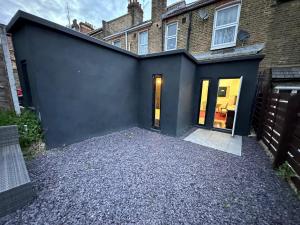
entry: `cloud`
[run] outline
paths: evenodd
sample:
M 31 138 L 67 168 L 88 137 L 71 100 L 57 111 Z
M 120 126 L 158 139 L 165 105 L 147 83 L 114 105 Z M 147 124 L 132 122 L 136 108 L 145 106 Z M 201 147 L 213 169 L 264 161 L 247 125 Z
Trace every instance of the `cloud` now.
M 77 18 L 80 21 L 86 21 L 92 23 L 96 27 L 100 27 L 102 19 L 107 20 L 114 18 L 126 13 L 127 9 L 127 0 L 69 0 L 29 0 L 0 0 L 0 23 L 7 24 L 15 13 L 19 10 L 22 10 L 27 12 L 54 22 L 62 25 L 66 25 L 68 24 L 66 8 L 67 1 L 70 9 L 70 13 L 71 19 Z
M 0 0 L 0 23 L 7 24 L 13 16 L 18 10 L 22 10 L 35 15 L 59 24 L 64 26 L 68 24 L 66 8 L 66 4 L 68 3 L 70 10 L 70 15 L 72 21 L 75 17 L 78 21 L 88 22 L 94 25 L 95 29 L 101 26 L 101 20 L 110 20 L 120 16 L 127 12 L 127 8 L 128 0 L 29 0 Z M 151 0 L 144 0 L 146 7 L 145 6 L 144 13 L 144 19 L 147 20 L 151 18 Z M 168 0 L 168 5 L 175 2 L 178 0 Z M 195 0 L 187 0 L 188 3 Z M 140 0 L 141 4 L 143 0 Z

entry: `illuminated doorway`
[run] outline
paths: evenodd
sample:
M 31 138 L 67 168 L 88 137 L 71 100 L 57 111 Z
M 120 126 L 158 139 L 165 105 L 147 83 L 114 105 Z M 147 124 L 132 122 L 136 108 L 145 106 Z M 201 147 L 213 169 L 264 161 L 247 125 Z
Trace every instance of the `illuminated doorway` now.
M 234 128 L 236 118 L 238 101 L 239 101 L 239 96 L 241 84 L 241 78 L 235 78 L 231 79 L 219 79 L 217 98 L 215 109 L 214 120 L 213 126 L 216 128 L 228 130 L 233 130 Z
M 201 94 L 199 103 L 199 107 L 198 124 L 201 125 L 205 125 L 207 112 L 208 93 L 210 81 L 208 80 L 204 80 L 202 81 L 201 90 Z
M 153 128 L 158 129 L 160 129 L 161 108 L 161 100 L 162 82 L 162 76 L 160 75 L 154 75 L 153 78 L 153 125 L 152 123 Z

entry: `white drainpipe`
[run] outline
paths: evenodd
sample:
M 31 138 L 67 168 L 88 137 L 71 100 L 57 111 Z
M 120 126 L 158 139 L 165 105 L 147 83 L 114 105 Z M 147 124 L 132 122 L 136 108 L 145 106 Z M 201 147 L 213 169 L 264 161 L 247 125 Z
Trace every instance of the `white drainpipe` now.
M 126 49 L 127 51 L 128 49 L 128 31 L 126 31 L 125 35 Z

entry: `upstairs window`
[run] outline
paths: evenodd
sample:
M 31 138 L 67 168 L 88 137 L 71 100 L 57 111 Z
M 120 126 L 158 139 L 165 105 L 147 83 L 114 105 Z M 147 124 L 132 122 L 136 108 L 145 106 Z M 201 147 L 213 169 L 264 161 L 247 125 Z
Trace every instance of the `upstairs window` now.
M 165 44 L 165 51 L 174 50 L 177 48 L 177 21 L 176 23 L 168 24 L 166 27 Z
M 235 46 L 238 29 L 239 20 L 240 12 L 240 4 L 235 4 L 218 10 L 215 12 L 214 23 L 213 31 L 212 44 L 211 49 L 217 49 Z
M 112 42 L 113 45 L 117 47 L 121 48 L 121 41 L 120 40 L 116 40 Z
M 138 54 L 141 55 L 148 54 L 148 31 L 143 31 L 145 32 L 141 32 L 139 33 L 139 37 L 138 44 L 139 42 L 138 49 Z

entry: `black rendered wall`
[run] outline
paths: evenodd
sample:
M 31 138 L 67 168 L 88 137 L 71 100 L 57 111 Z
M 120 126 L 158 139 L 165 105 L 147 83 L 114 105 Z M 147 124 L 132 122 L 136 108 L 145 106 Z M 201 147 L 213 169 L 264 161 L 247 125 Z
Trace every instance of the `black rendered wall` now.
M 181 55 L 168 55 L 166 56 L 157 57 L 151 58 L 147 58 L 140 60 L 138 77 L 140 85 L 139 90 L 139 124 L 142 128 L 151 129 L 152 125 L 152 101 L 153 95 L 152 76 L 156 74 L 161 74 L 163 82 L 162 84 L 161 107 L 161 133 L 176 136 L 177 134 L 177 121 L 178 105 L 179 87 L 179 83 L 181 72 Z
M 183 134 L 189 130 L 193 124 L 193 107 L 195 99 L 194 100 L 195 92 L 195 85 L 194 87 L 195 80 L 196 64 L 190 60 L 190 59 L 183 55 L 181 57 L 181 70 L 179 86 L 178 110 L 177 121 L 177 136 L 183 135 Z
M 16 48 L 18 67 L 19 69 L 21 60 L 26 60 L 27 66 L 32 92 L 34 99 L 33 103 L 40 115 L 43 127 L 45 131 L 46 142 L 49 147 L 54 147 L 72 143 L 86 138 L 137 125 L 137 108 L 138 101 L 136 72 L 137 70 L 138 60 L 131 56 L 121 53 L 112 50 L 60 32 L 33 24 L 26 24 L 20 29 L 14 32 L 14 43 Z
M 199 104 L 200 84 L 200 79 L 211 79 L 211 84 L 208 105 L 208 128 L 212 127 L 219 78 L 230 78 L 244 76 L 243 86 L 237 121 L 237 134 L 248 135 L 250 128 L 251 108 L 255 93 L 257 69 L 261 57 L 222 62 L 204 63 L 197 64 L 186 52 L 179 50 L 140 57 L 122 50 L 118 50 L 104 43 L 25 13 L 19 13 L 20 18 L 16 18 L 10 26 L 13 36 L 19 73 L 22 75 L 21 63 L 25 61 L 30 83 L 33 104 L 40 116 L 45 133 L 46 142 L 49 147 L 54 147 L 72 143 L 91 137 L 138 125 L 143 128 L 152 129 L 152 105 L 153 91 L 152 76 L 157 73 L 163 76 L 161 116 L 161 133 L 176 136 L 182 135 L 192 125 L 196 124 Z M 28 18 L 23 21 L 22 17 Z
M 241 135 L 248 135 L 250 131 L 251 116 L 252 108 L 256 90 L 257 75 L 258 71 L 258 66 L 261 58 L 257 59 L 226 62 L 213 63 L 205 64 L 199 64 L 197 67 L 195 82 L 195 91 L 197 100 L 194 105 L 194 121 L 196 121 L 198 116 L 198 109 L 200 89 L 200 81 L 203 79 L 210 79 L 210 83 L 208 101 L 208 106 L 207 127 L 213 127 L 214 112 L 216 103 L 217 92 L 218 88 L 218 79 L 223 78 L 237 78 L 243 76 L 243 81 L 238 110 L 236 125 L 236 134 Z

